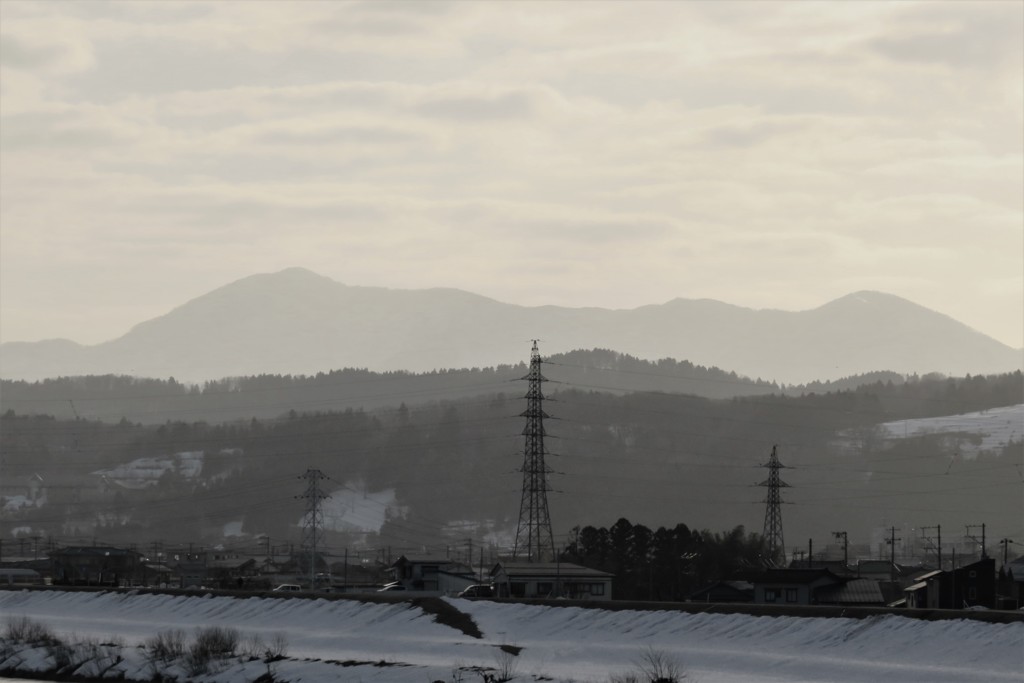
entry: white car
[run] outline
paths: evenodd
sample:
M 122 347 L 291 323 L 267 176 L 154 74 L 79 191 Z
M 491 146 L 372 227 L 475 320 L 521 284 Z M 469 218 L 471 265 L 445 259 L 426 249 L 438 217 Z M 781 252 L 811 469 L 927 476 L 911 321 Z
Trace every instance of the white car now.
M 302 590 L 301 586 L 296 584 L 282 584 L 273 589 L 273 591 L 278 592 L 296 592 Z

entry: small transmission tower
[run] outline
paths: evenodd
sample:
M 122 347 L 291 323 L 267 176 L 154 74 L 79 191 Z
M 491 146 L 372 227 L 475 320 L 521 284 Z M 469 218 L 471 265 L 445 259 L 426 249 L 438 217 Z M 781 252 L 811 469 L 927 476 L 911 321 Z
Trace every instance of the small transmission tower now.
M 781 512 L 781 501 L 780 488 L 790 486 L 780 479 L 779 470 L 785 467 L 778 459 L 777 452 L 777 446 L 773 445 L 772 451 L 768 463 L 763 464 L 769 471 L 769 477 L 758 485 L 769 488 L 765 502 L 766 506 L 763 535 L 767 543 L 767 562 L 773 566 L 784 566 L 786 561 Z
M 306 510 L 303 520 L 302 545 L 303 552 L 309 557 L 310 565 L 310 590 L 315 589 L 315 581 L 317 550 L 321 543 L 323 536 L 323 524 L 322 501 L 328 497 L 323 494 L 320 488 L 320 481 L 327 477 L 319 469 L 308 469 L 302 477 L 307 481 L 306 493 L 298 497 L 307 500 Z
M 527 410 L 520 415 L 527 418 L 526 425 L 522 433 L 525 437 L 522 494 L 519 519 L 512 559 L 524 556 L 530 562 L 538 562 L 554 558 L 554 545 L 547 499 L 548 484 L 547 476 L 552 470 L 545 464 L 544 428 L 542 419 L 549 417 L 542 409 L 543 396 L 540 383 L 547 381 L 541 374 L 541 359 L 536 340 L 533 341 L 529 374 L 523 378 L 529 382 L 527 394 Z

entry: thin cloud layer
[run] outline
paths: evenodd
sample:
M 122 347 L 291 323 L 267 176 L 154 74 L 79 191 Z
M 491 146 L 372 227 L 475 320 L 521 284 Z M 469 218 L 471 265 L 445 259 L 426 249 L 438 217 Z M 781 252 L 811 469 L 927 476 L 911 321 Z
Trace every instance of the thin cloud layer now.
M 805 309 L 855 290 L 881 289 L 932 307 L 1016 347 L 1024 344 L 1024 6 L 1003 2 L 499 3 L 11 2 L 0 3 L 0 231 L 0 334 L 5 341 L 66 337 L 85 343 L 102 341 L 230 280 L 299 265 L 349 284 L 417 288 L 453 286 L 516 304 L 631 307 L 683 297 L 709 297 L 752 307 Z

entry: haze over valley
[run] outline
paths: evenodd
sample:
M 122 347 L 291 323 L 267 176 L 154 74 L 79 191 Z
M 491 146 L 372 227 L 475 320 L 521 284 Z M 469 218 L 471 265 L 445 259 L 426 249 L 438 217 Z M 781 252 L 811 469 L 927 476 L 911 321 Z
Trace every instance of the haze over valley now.
M 1018 681 L 1024 659 L 1024 292 L 1024 3 L 999 0 L 836 0 L 452 2 L 448 0 L 249 1 L 0 0 L 0 611 L 24 610 L 0 630 L 0 675 L 237 683 L 282 681 L 680 683 L 680 671 L 642 669 L 680 659 L 687 679 L 706 683 Z
M 8 342 L 0 346 L 0 378 L 34 380 L 65 375 L 118 374 L 196 382 L 256 374 L 312 374 L 347 368 L 417 372 L 514 364 L 523 359 L 530 339 L 541 339 L 547 355 L 601 347 L 651 361 L 669 358 L 783 384 L 800 384 L 886 370 L 906 374 L 940 373 L 958 375 L 1013 371 L 1024 366 L 1024 350 L 1011 348 L 944 315 L 895 296 L 877 292 L 856 292 L 808 311 L 752 310 L 712 300 L 677 299 L 626 310 L 510 305 L 467 292 L 446 289 L 404 290 L 344 285 L 302 268 L 248 277 L 193 299 L 154 319 L 139 322 L 126 335 L 98 345 L 82 346 L 68 340 L 27 343 Z
M 845 529 L 867 555 L 877 554 L 884 527 L 905 528 L 907 558 L 926 552 L 917 528 L 936 522 L 952 530 L 980 516 L 995 534 L 1011 533 L 1023 512 L 1020 499 L 1024 386 L 1016 352 L 938 313 L 890 295 L 862 291 L 806 312 L 752 311 L 717 302 L 679 300 L 628 311 L 518 307 L 452 290 L 409 291 L 345 286 L 303 269 L 246 278 L 138 325 L 120 340 L 45 357 L 55 344 L 5 345 L 0 401 L 5 478 L 2 524 L 7 536 L 98 537 L 125 543 L 152 537 L 239 546 L 267 537 L 295 544 L 303 521 L 297 477 L 312 467 L 330 477 L 324 522 L 330 546 L 370 552 L 374 548 L 438 548 L 467 538 L 498 553 L 512 543 L 518 509 L 526 365 L 530 334 L 562 341 L 570 350 L 544 353 L 554 529 L 564 545 L 578 527 L 612 525 L 620 517 L 651 526 L 685 523 L 696 529 L 760 529 L 763 507 L 759 468 L 775 445 L 786 468 L 786 526 L 797 538 L 814 537 L 823 549 L 835 528 Z M 6 376 L 8 366 L 36 375 L 61 363 L 71 371 L 33 382 Z M 838 365 L 860 367 L 860 374 L 835 376 Z M 571 348 L 587 339 L 600 340 L 606 348 Z M 706 361 L 731 358 L 750 372 Z M 175 378 L 161 378 L 156 368 L 174 368 Z M 956 367 L 959 375 L 933 371 Z

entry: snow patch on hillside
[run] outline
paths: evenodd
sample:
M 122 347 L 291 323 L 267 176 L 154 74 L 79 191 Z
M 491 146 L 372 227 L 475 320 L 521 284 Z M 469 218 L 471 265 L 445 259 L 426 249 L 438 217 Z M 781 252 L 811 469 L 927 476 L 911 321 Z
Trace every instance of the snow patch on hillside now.
M 959 453 L 966 457 L 975 457 L 981 452 L 1001 450 L 1012 441 L 1021 442 L 1024 438 L 1024 403 L 1012 406 L 994 408 L 982 411 L 948 416 L 895 421 L 881 424 L 879 428 L 884 438 L 895 439 L 915 437 L 927 434 L 942 435 L 965 435 L 958 443 Z
M 330 492 L 328 497 L 322 501 L 324 529 L 342 532 L 368 532 L 379 533 L 385 522 L 390 519 L 404 518 L 408 513 L 408 509 L 398 504 L 395 489 L 386 489 L 379 491 L 369 491 L 363 481 L 352 481 Z
M 25 495 L 19 495 L 0 496 L 0 510 L 7 513 L 15 513 L 27 508 L 40 508 L 47 504 L 48 500 L 47 496 L 44 494 L 39 495 L 33 499 Z
M 189 451 L 176 453 L 168 457 L 151 457 L 139 458 L 112 468 L 95 471 L 93 475 L 104 477 L 111 482 L 128 489 L 142 489 L 155 486 L 166 473 L 172 472 L 187 480 L 197 479 L 202 473 L 204 457 L 204 451 Z

